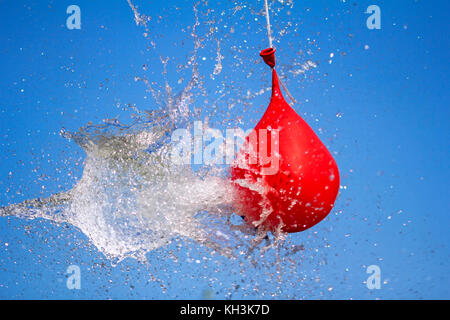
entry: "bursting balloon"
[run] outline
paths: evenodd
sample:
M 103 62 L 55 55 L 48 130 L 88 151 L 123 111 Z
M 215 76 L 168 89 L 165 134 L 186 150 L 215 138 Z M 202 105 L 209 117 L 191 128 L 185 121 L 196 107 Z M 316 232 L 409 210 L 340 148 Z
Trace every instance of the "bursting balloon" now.
M 242 215 L 247 222 L 255 227 L 262 228 L 273 232 L 280 231 L 291 233 L 303 231 L 315 225 L 325 218 L 333 208 L 339 190 L 340 180 L 337 164 L 328 150 L 311 128 L 295 111 L 285 100 L 282 95 L 275 66 L 275 49 L 269 48 L 261 51 L 260 55 L 268 66 L 272 68 L 272 93 L 270 103 L 264 114 L 252 132 L 246 137 L 243 145 L 231 167 L 231 177 L 233 188 L 233 200 L 238 214 Z M 273 159 L 270 163 L 266 159 Z

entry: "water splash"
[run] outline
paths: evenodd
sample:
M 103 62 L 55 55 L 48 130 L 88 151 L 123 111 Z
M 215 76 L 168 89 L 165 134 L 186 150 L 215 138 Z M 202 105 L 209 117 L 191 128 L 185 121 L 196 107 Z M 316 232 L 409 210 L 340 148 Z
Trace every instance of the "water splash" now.
M 143 83 L 155 102 L 155 110 L 149 111 L 131 107 L 135 115 L 132 123 L 126 124 L 114 119 L 105 120 L 101 125 L 88 124 L 74 133 L 63 130 L 62 135 L 80 145 L 85 153 L 83 173 L 81 178 L 72 189 L 43 199 L 37 198 L 0 208 L 0 216 L 13 216 L 30 219 L 41 218 L 60 223 L 68 223 L 79 229 L 99 251 L 115 262 L 131 257 L 145 262 L 150 251 L 169 246 L 179 239 L 192 240 L 224 257 L 237 258 L 242 277 L 252 278 L 253 274 L 244 271 L 250 266 L 261 268 L 254 276 L 269 274 L 270 279 L 297 287 L 303 274 L 296 269 L 305 247 L 280 235 L 274 236 L 256 232 L 235 215 L 230 205 L 229 187 L 223 170 L 207 168 L 199 170 L 173 165 L 170 160 L 171 145 L 170 136 L 175 128 L 186 127 L 193 116 L 192 111 L 195 99 L 206 94 L 203 81 L 208 78 L 214 81 L 224 76 L 223 82 L 215 94 L 219 97 L 211 105 L 208 116 L 216 115 L 229 122 L 233 114 L 227 115 L 234 106 L 242 106 L 238 113 L 243 114 L 254 98 L 268 92 L 270 89 L 242 87 L 228 78 L 223 70 L 229 66 L 225 60 L 226 40 L 213 38 L 214 28 L 207 29 L 202 36 L 198 36 L 200 25 L 198 7 L 194 5 L 194 24 L 188 28 L 193 44 L 188 60 L 181 64 L 180 70 L 190 70 L 191 76 L 177 95 L 167 78 L 168 68 L 173 61 L 168 58 L 160 58 L 165 81 L 157 83 L 144 75 L 135 76 L 135 80 Z M 209 77 L 201 77 L 198 54 L 205 46 L 205 41 L 212 40 L 216 58 Z M 150 39 L 150 17 L 140 14 L 137 7 L 128 0 L 137 25 L 145 29 L 144 37 L 150 41 L 152 48 L 156 47 L 154 40 Z M 232 70 L 240 70 L 247 80 L 255 74 L 243 57 L 233 56 Z M 253 280 L 249 280 L 242 286 L 249 292 L 254 289 Z M 275 287 L 269 285 L 270 296 L 282 290 L 281 285 Z M 297 275 L 289 279 L 276 279 L 288 274 Z M 314 254 L 311 259 L 320 260 L 320 255 Z M 301 68 L 306 72 L 315 65 Z M 227 107 L 221 109 L 222 101 Z M 238 257 L 247 257 L 244 262 Z M 238 51 L 247 49 L 239 46 Z M 230 25 L 230 32 L 236 26 Z M 220 272 L 227 268 L 222 265 Z M 294 61 L 296 67 L 302 66 Z
M 161 60 L 165 82 L 162 86 L 165 97 L 145 76 L 137 76 L 134 80 L 143 82 L 159 107 L 152 111 L 143 111 L 133 106 L 129 106 L 134 113 L 134 121 L 130 124 L 124 124 L 115 119 L 105 119 L 103 124 L 97 125 L 90 123 L 74 133 L 61 130 L 62 136 L 77 143 L 86 153 L 82 177 L 71 190 L 59 193 L 44 199 L 37 198 L 0 208 L 0 216 L 13 216 L 30 219 L 41 218 L 60 223 L 69 223 L 82 231 L 97 249 L 115 262 L 130 257 L 145 261 L 148 252 L 169 244 L 176 237 L 191 239 L 228 257 L 232 257 L 237 248 L 244 244 L 241 234 L 256 234 L 250 227 L 243 225 L 232 225 L 229 220 L 233 212 L 230 205 L 230 188 L 226 179 L 221 178 L 225 173 L 217 169 L 210 169 L 199 172 L 171 163 L 172 144 L 170 140 L 171 134 L 176 128 L 189 126 L 188 121 L 191 116 L 190 109 L 196 95 L 195 91 L 202 87 L 199 74 L 197 56 L 205 38 L 197 35 L 199 24 L 197 5 L 193 5 L 195 20 L 190 33 L 194 43 L 193 53 L 185 64 L 191 68 L 191 78 L 177 96 L 173 94 L 173 90 L 167 79 L 168 58 Z M 136 25 L 143 25 L 148 35 L 150 17 L 140 14 L 132 3 L 128 1 L 135 16 Z M 217 64 L 213 74 L 220 74 Z M 222 58 L 218 50 L 218 65 Z
M 230 241 L 234 236 L 229 231 L 226 222 L 232 212 L 228 209 L 230 202 L 230 194 L 227 180 L 220 178 L 220 172 L 197 173 L 172 163 L 170 134 L 180 121 L 184 106 L 182 93 L 174 109 L 169 108 L 167 112 L 140 112 L 132 125 L 124 125 L 116 121 L 107 121 L 102 125 L 89 125 L 80 129 L 77 133 L 62 132 L 63 136 L 73 140 L 82 147 L 86 154 L 82 177 L 71 190 L 57 194 L 45 199 L 32 199 L 22 203 L 1 208 L 0 215 L 12 215 L 24 218 L 45 218 L 59 223 L 66 222 L 79 228 L 101 252 L 113 259 L 121 259 L 131 256 L 143 260 L 147 252 L 168 244 L 175 237 L 181 236 L 193 239 L 227 256 L 231 256 Z M 211 223 L 211 219 L 223 219 L 222 225 Z M 178 117 L 170 117 L 174 112 Z

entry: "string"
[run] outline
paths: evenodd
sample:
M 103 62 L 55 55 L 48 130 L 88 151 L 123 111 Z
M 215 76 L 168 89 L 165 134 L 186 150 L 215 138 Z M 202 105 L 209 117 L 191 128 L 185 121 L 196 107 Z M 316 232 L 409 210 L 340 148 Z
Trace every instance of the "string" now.
M 271 28 L 269 15 L 268 6 L 268 0 L 265 0 L 265 10 L 266 16 L 267 28 L 269 43 L 269 47 L 272 48 L 273 48 L 272 41 L 271 32 Z
M 268 4 L 268 0 L 264 0 L 265 8 L 266 21 L 267 25 L 267 30 L 269 42 L 269 47 L 272 48 L 273 48 L 272 38 L 271 33 L 271 27 L 269 13 Z M 286 93 L 294 105 L 296 102 L 296 101 L 290 93 L 289 91 L 280 78 L 279 81 Z

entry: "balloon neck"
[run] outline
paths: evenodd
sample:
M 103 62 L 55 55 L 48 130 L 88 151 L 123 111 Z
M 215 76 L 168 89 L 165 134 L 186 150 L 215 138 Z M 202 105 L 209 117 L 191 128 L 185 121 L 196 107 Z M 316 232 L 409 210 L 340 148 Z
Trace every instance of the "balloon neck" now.
M 275 51 L 277 51 L 273 48 L 268 48 L 261 51 L 260 54 L 264 61 L 268 66 L 272 68 L 272 99 L 280 99 L 284 100 L 284 99 L 281 92 L 279 81 L 276 71 L 274 68 L 276 63 L 275 62 Z
M 269 67 L 274 68 L 275 66 L 275 51 L 277 51 L 273 48 L 269 48 L 265 49 L 260 52 L 260 56 L 262 57 L 264 61 Z
M 272 69 L 272 99 L 276 98 L 285 100 L 284 99 L 281 92 L 279 81 L 276 70 L 274 69 Z

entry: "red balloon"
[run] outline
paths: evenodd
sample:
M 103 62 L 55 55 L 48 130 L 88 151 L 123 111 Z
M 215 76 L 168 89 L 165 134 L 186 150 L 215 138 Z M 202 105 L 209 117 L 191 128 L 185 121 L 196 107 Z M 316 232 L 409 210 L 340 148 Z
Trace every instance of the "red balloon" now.
M 282 96 L 276 71 L 272 69 L 272 94 L 270 103 L 262 118 L 257 124 L 253 133 L 246 137 L 244 144 L 231 167 L 231 176 L 233 187 L 233 198 L 237 212 L 244 217 L 246 221 L 256 227 L 261 227 L 274 232 L 278 230 L 291 233 L 305 230 L 313 226 L 325 218 L 332 209 L 339 190 L 340 180 L 337 164 L 330 153 L 311 128 L 288 104 Z M 269 66 L 275 67 L 274 50 L 270 48 L 262 51 L 260 55 Z

